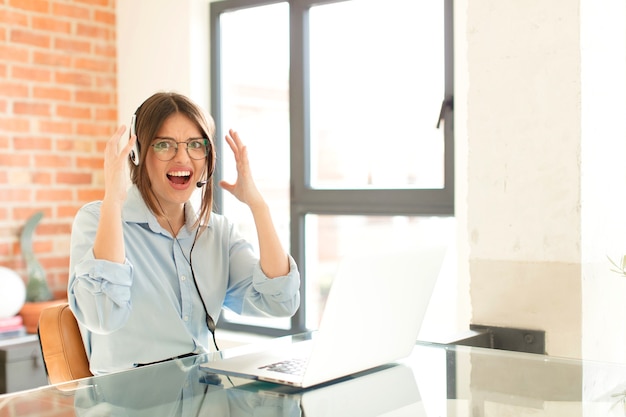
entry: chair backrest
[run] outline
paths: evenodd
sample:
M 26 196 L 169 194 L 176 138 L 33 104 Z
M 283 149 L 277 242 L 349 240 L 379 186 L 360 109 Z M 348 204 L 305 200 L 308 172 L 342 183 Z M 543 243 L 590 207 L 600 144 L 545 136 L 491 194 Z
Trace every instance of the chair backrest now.
M 40 315 L 38 331 L 42 354 L 49 383 L 55 384 L 92 376 L 77 321 L 67 303 L 44 309 Z

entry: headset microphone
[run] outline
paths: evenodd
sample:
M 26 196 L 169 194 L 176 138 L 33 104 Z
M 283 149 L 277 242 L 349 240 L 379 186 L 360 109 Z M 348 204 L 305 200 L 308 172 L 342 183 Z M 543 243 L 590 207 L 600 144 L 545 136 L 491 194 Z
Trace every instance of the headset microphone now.
M 202 180 L 204 181 L 199 181 L 196 183 L 196 187 L 199 188 L 200 188 L 209 182 L 207 181 L 209 180 Z

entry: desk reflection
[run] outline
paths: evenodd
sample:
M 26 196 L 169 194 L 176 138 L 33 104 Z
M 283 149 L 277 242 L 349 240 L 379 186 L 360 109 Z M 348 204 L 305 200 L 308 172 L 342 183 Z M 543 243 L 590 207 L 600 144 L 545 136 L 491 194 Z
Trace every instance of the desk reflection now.
M 200 364 L 210 360 L 220 360 L 214 355 L 187 358 L 104 376 L 100 376 L 24 392 L 0 396 L 0 417 L 17 417 L 51 416 L 58 417 L 89 416 L 291 416 L 321 417 L 326 416 L 383 416 L 520 417 L 538 416 L 607 417 L 626 417 L 626 365 L 550 357 L 543 355 L 456 346 L 420 343 L 409 357 L 399 362 L 329 384 L 304 390 L 255 381 L 227 377 L 209 373 Z
M 105 376 L 94 378 L 91 383 L 74 391 L 74 407 L 76 415 L 82 417 L 101 416 L 140 417 L 179 416 L 184 417 L 211 415 L 239 417 L 249 416 L 262 417 L 276 416 L 293 417 L 304 416 L 308 417 L 345 415 L 376 416 L 413 406 L 411 415 L 424 415 L 418 388 L 411 369 L 403 365 L 389 365 L 329 384 L 305 390 L 301 390 L 263 382 L 234 379 L 210 373 L 199 367 L 203 357 L 192 357 Z

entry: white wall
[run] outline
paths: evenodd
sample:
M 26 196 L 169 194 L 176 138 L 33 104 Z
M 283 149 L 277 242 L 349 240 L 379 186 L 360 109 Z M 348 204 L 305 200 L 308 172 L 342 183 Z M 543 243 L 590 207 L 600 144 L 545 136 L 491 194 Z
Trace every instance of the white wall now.
M 209 13 L 208 0 L 122 0 L 117 2 L 118 89 L 118 107 L 120 123 L 127 124 L 132 114 L 144 100 L 157 91 L 174 91 L 187 95 L 209 111 L 209 40 L 208 27 Z
M 582 190 L 581 196 L 582 236 L 583 341 L 583 357 L 626 362 L 626 283 L 626 278 L 609 271 L 607 257 L 618 259 L 626 253 L 626 162 L 626 3 L 621 0 L 581 0 L 581 51 L 582 153 L 581 168 Z

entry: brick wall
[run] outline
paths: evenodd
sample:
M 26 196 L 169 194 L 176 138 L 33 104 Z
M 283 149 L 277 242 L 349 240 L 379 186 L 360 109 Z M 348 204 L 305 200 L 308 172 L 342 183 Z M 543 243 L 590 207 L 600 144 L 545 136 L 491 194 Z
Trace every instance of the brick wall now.
M 89 201 L 102 198 L 103 192 L 102 154 L 106 141 L 115 130 L 117 121 L 115 0 L 0 0 L 0 265 L 12 268 L 25 277 L 25 263 L 21 255 L 19 236 L 25 220 L 38 211 L 44 211 L 44 217 L 35 231 L 34 248 L 36 256 L 46 271 L 51 288 L 57 295 L 65 293 L 67 283 L 71 224 L 78 207 Z

